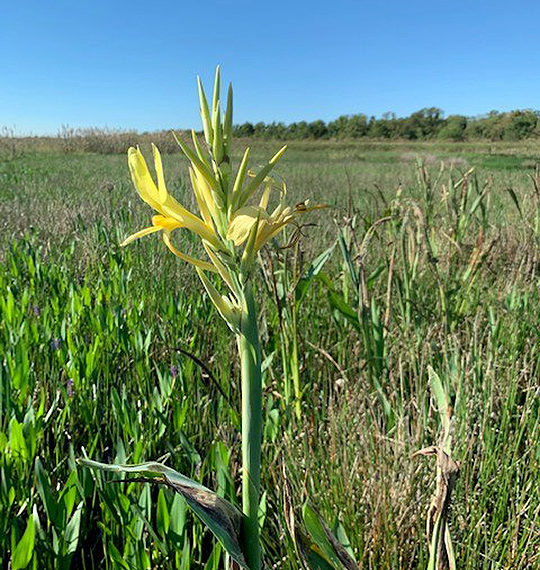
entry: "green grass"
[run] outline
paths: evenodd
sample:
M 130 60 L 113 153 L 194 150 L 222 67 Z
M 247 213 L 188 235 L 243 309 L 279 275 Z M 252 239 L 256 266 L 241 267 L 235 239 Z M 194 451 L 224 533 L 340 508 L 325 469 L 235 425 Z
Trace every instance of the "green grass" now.
M 332 206 L 306 217 L 298 243 L 282 251 L 273 244 L 263 255 L 259 292 L 265 366 L 263 483 L 266 512 L 263 533 L 267 562 L 283 568 L 302 568 L 290 534 L 291 508 L 299 525 L 302 505 L 308 498 L 331 524 L 340 519 L 362 569 L 427 567 L 426 513 L 434 487 L 434 466 L 429 458 L 410 458 L 415 451 L 437 443 L 441 427 L 429 387 L 428 366 L 438 372 L 453 403 L 452 450 L 461 467 L 449 520 L 459 569 L 527 569 L 540 565 L 539 405 L 540 349 L 538 201 L 530 178 L 539 152 L 530 144 L 293 143 L 278 171 L 286 180 L 291 204 L 306 198 Z M 0 466 L 0 562 L 7 567 L 29 524 L 36 531 L 29 568 L 223 568 L 221 548 L 172 492 L 140 483 L 104 482 L 115 478 L 75 467 L 75 457 L 134 462 L 159 458 L 238 504 L 240 454 L 239 375 L 233 342 L 190 268 L 174 259 L 155 235 L 122 250 L 118 244 L 130 233 L 148 224 L 151 214 L 133 190 L 124 155 L 66 154 L 27 147 L 0 162 Z M 181 157 L 165 156 L 169 188 L 189 206 L 194 207 Z M 335 243 L 341 230 L 344 240 L 301 297 L 293 288 L 314 257 Z M 285 381 L 296 367 L 303 391 L 300 419 L 285 398 Z M 255 142 L 253 165 L 272 155 L 275 143 Z M 178 242 L 186 252 L 196 251 L 195 241 L 179 232 Z M 177 349 L 187 350 L 206 364 L 207 372 Z M 463 181 L 459 179 L 471 166 L 476 170 Z M 417 155 L 424 159 L 425 170 L 416 166 Z

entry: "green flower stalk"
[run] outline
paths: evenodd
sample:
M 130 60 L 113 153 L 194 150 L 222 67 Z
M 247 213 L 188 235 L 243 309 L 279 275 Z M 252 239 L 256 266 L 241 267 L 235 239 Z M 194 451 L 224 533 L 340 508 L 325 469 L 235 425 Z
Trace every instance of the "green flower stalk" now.
M 262 415 L 262 390 L 261 359 L 257 319 L 258 314 L 250 279 L 259 250 L 297 217 L 320 206 L 309 207 L 307 201 L 290 208 L 283 203 L 284 191 L 269 174 L 287 149 L 282 147 L 258 172 L 248 171 L 249 149 L 246 150 L 234 176 L 231 163 L 233 112 L 232 87 L 228 91 L 226 110 L 222 116 L 220 106 L 220 71 L 217 67 L 212 105 L 210 109 L 200 78 L 198 83 L 204 142 L 200 142 L 195 132 L 190 133 L 193 147 L 175 135 L 178 144 L 189 161 L 189 174 L 200 215 L 193 214 L 174 199 L 167 190 L 160 153 L 156 147 L 152 147 L 157 183 L 153 180 L 141 151 L 131 147 L 128 152 L 128 162 L 134 184 L 142 199 L 158 212 L 152 219 L 152 226 L 142 229 L 124 241 L 123 245 L 151 233 L 161 232 L 164 243 L 179 258 L 195 266 L 202 283 L 217 310 L 236 336 L 241 366 L 242 418 L 242 496 L 243 514 L 240 544 L 248 567 L 253 570 L 261 569 L 261 555 L 258 518 L 261 464 Z M 177 249 L 172 240 L 173 231 L 184 227 L 201 238 L 207 259 L 195 258 Z M 208 273 L 217 273 L 228 287 L 228 293 L 222 294 L 215 287 Z M 279 190 L 279 202 L 270 213 L 268 207 L 273 190 Z

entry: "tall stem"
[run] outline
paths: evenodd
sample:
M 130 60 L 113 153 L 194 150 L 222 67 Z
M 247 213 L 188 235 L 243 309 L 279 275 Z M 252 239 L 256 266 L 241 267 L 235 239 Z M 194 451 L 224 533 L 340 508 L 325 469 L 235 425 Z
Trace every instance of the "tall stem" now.
M 241 331 L 237 336 L 238 347 L 241 363 L 242 407 L 242 496 L 244 518 L 243 531 L 243 543 L 247 564 L 251 570 L 261 570 L 261 555 L 258 518 L 260 485 L 261 458 L 262 420 L 262 388 L 261 361 L 256 307 L 251 289 L 244 290 L 245 314 L 241 324 Z

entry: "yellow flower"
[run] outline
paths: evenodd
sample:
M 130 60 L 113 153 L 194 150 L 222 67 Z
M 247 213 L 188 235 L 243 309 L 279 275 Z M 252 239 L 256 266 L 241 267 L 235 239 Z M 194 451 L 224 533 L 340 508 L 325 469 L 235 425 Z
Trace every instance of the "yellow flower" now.
M 291 223 L 300 215 L 309 211 L 325 207 L 322 205 L 308 206 L 309 200 L 296 205 L 294 208 L 286 207 L 280 204 L 270 215 L 262 205 L 258 207 L 252 206 L 247 206 L 239 209 L 232 218 L 229 224 L 227 237 L 237 246 L 241 245 L 245 241 L 256 224 L 256 234 L 253 246 L 252 258 L 271 238 L 276 236 L 285 226 Z M 261 204 L 265 199 L 264 195 Z
M 204 211 L 202 216 L 208 219 L 204 221 L 189 211 L 180 204 L 169 194 L 165 184 L 161 156 L 156 146 L 152 145 L 157 182 L 157 187 L 151 176 L 148 167 L 140 149 L 131 147 L 128 151 L 128 162 L 133 182 L 141 198 L 160 214 L 152 217 L 152 226 L 139 231 L 126 239 L 121 245 L 126 245 L 134 240 L 158 231 L 163 231 L 163 240 L 172 252 L 179 257 L 203 269 L 215 270 L 211 264 L 194 258 L 178 251 L 172 244 L 170 240 L 170 233 L 176 228 L 185 228 L 196 234 L 217 249 L 222 249 L 223 245 L 212 226 Z
M 285 187 L 277 187 L 281 191 L 280 205 L 270 213 L 268 208 L 271 192 L 276 188 L 274 179 L 269 175 L 286 150 L 286 145 L 255 173 L 248 169 L 249 149 L 246 150 L 234 177 L 231 166 L 232 112 L 232 90 L 229 89 L 226 111 L 222 121 L 219 100 L 219 72 L 218 68 L 212 109 L 210 110 L 200 81 L 199 86 L 202 117 L 206 144 L 202 146 L 195 132 L 191 132 L 193 148 L 179 137 L 174 135 L 189 164 L 190 181 L 201 216 L 193 214 L 171 196 L 166 187 L 161 156 L 156 146 L 152 145 L 156 182 L 152 176 L 139 148 L 129 148 L 128 163 L 133 182 L 141 198 L 158 213 L 152 217 L 152 225 L 137 232 L 126 239 L 122 245 L 126 245 L 139 238 L 160 231 L 163 241 L 175 255 L 196 267 L 203 284 L 221 314 L 233 329 L 238 325 L 238 313 L 243 290 L 257 254 L 264 245 L 303 213 L 323 206 L 308 206 L 308 200 L 290 208 L 282 203 Z M 200 237 L 209 261 L 194 258 L 176 249 L 171 241 L 171 232 L 184 227 Z M 232 293 L 230 297 L 219 295 L 202 271 L 216 271 L 223 279 Z M 258 205 L 248 205 L 262 185 L 263 189 Z

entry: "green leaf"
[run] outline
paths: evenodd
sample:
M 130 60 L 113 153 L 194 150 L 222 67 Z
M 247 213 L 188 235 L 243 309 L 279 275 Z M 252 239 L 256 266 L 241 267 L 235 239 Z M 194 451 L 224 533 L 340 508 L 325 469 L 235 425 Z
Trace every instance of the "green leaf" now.
M 16 457 L 24 461 L 28 460 L 28 450 L 25 441 L 22 424 L 21 424 L 13 417 L 10 423 L 10 442 L 11 454 Z
M 21 539 L 15 548 L 12 557 L 12 570 L 18 570 L 26 568 L 32 559 L 34 549 L 35 535 L 35 530 L 33 517 L 31 515 L 28 520 L 25 531 Z
M 52 494 L 45 470 L 42 465 L 40 458 L 38 457 L 35 462 L 35 475 L 38 492 L 43 502 L 45 508 L 45 512 L 49 520 L 56 526 L 60 527 L 62 524 L 61 517 L 58 516 L 59 512 L 58 506 Z
M 346 265 L 348 275 L 356 290 L 358 290 L 360 286 L 360 282 L 349 247 L 348 247 L 345 239 L 344 230 L 340 229 L 338 241 L 342 255 Z
M 312 547 L 306 555 L 307 562 L 310 570 L 336 570 L 334 566 L 331 564 L 317 552 Z
M 78 505 L 73 515 L 67 524 L 64 536 L 64 545 L 65 543 L 64 551 L 67 556 L 71 556 L 76 550 L 78 545 L 80 530 L 81 517 L 83 504 L 82 500 Z
M 156 520 L 157 528 L 161 536 L 166 536 L 168 532 L 169 528 L 169 514 L 167 504 L 163 490 L 164 489 L 160 489 L 158 494 L 157 507 L 157 518 Z
M 447 394 L 440 377 L 431 366 L 428 366 L 428 374 L 432 391 L 437 407 L 445 435 L 449 433 L 450 427 L 451 410 Z
M 358 332 L 362 332 L 362 328 L 357 314 L 355 310 L 348 304 L 346 302 L 341 295 L 334 291 L 329 291 L 328 296 L 331 306 L 342 314 L 355 328 Z
M 332 564 L 334 568 L 338 569 L 353 570 L 358 570 L 358 566 L 352 555 L 348 551 L 334 535 L 328 526 L 317 511 L 307 503 L 303 506 L 303 515 L 304 523 L 311 537 L 315 544 L 311 546 L 311 550 L 316 553 L 328 563 Z M 324 566 L 309 566 L 312 568 L 324 568 Z M 313 558 L 320 564 L 318 557 Z
M 439 515 L 437 518 L 432 532 L 433 532 L 430 543 L 429 558 L 427 570 L 437 570 L 438 564 L 438 545 L 442 528 L 442 517 Z
M 304 523 L 311 537 L 320 550 L 323 555 L 337 568 L 341 567 L 340 561 L 330 543 L 327 537 L 320 519 L 314 509 L 310 505 L 306 503 L 303 508 L 303 517 Z
M 181 494 L 175 494 L 173 500 L 170 512 L 169 523 L 169 535 L 171 539 L 179 543 L 181 541 L 185 526 L 187 509 L 186 502 Z
M 310 265 L 304 273 L 304 274 L 298 282 L 295 288 L 295 299 L 298 304 L 302 302 L 310 285 L 315 277 L 319 274 L 325 264 L 330 258 L 336 245 L 334 244 L 317 257 Z
M 506 189 L 510 196 L 519 213 L 521 218 L 523 218 L 523 215 L 522 210 L 520 206 L 519 201 L 515 192 L 515 191 L 510 187 Z
M 202 485 L 180 474 L 168 466 L 155 462 L 151 462 L 135 465 L 113 465 L 101 463 L 87 459 L 80 459 L 80 463 L 85 466 L 118 473 L 129 473 L 147 475 L 151 482 L 166 484 L 182 495 L 188 504 L 205 525 L 209 528 L 233 559 L 243 568 L 249 570 L 240 545 L 240 533 L 242 514 L 235 506 Z
M 121 568 L 125 570 L 130 570 L 130 568 L 118 550 L 111 541 L 106 546 L 107 553 L 114 562 Z
M 343 526 L 340 521 L 336 518 L 335 522 L 332 529 L 333 533 L 339 542 L 347 552 L 352 559 L 356 562 L 354 557 L 354 553 L 349 539 Z

